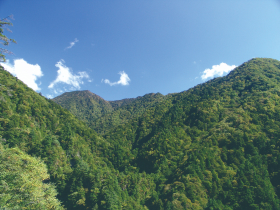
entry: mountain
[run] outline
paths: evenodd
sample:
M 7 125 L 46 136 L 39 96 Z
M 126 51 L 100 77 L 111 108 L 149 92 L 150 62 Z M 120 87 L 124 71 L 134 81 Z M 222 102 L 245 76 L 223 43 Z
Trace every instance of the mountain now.
M 111 105 L 113 109 L 114 110 L 124 105 L 126 105 L 134 101 L 135 100 L 137 99 L 134 98 L 127 98 L 125 99 L 113 101 L 109 101 L 109 102 Z M 138 96 L 137 98 L 139 98 Z
M 67 92 L 53 99 L 53 101 L 70 111 L 73 114 L 79 119 L 87 123 L 91 122 L 97 119 L 103 115 L 104 114 L 113 111 L 113 108 L 109 102 L 103 99 L 99 96 L 87 90 L 85 91 L 81 91 Z
M 225 77 L 217 78 L 183 92 L 170 95 L 155 105 L 148 108 L 142 113 L 123 124 L 117 124 L 109 129 L 105 129 L 104 137 L 110 144 L 111 149 L 107 156 L 117 170 L 124 171 L 129 170 L 153 175 L 157 190 L 145 204 L 151 209 L 279 209 L 280 184 L 279 169 L 280 155 L 279 151 L 280 105 L 280 62 L 276 60 L 256 58 L 244 63 Z M 144 102 L 143 106 L 150 106 Z M 101 116 L 100 121 L 104 120 Z M 109 114 L 113 115 L 115 111 Z
M 164 96 L 160 94 L 149 94 L 130 100 L 114 102 L 107 102 L 93 94 L 77 92 L 72 94 L 80 95 L 77 100 L 70 96 L 69 101 L 77 101 L 75 106 L 80 107 L 80 101 L 87 101 L 84 107 L 98 107 L 101 111 L 110 106 L 109 112 L 98 111 L 95 120 L 86 122 L 97 129 L 100 135 L 58 104 L 39 95 L 1 68 L 0 73 L 0 128 L 1 154 L 9 162 L 8 157 L 23 164 L 15 169 L 15 174 L 24 169 L 25 161 L 18 160 L 16 154 L 20 154 L 20 158 L 27 155 L 41 159 L 47 166 L 50 178 L 47 182 L 53 183 L 58 193 L 57 197 L 66 209 L 223 209 L 230 210 L 253 209 L 280 209 L 280 164 L 280 61 L 272 59 L 255 58 L 241 65 L 224 77 L 216 78 L 185 91 Z M 3 189 L 13 185 L 12 179 L 0 183 L 0 206 L 9 200 L 2 200 Z M 95 112 L 83 109 L 83 114 Z M 0 178 L 5 173 L 0 170 Z M 4 164 L 0 159 L 0 168 Z
M 110 143 L 104 139 L 69 112 L 51 100 L 45 98 L 31 89 L 0 66 L 0 168 L 6 169 L 0 171 L 0 206 L 4 208 L 57 209 L 60 202 L 52 201 L 57 207 L 40 200 L 43 195 L 36 195 L 41 192 L 51 193 L 48 198 L 47 193 L 45 199 L 52 198 L 56 194 L 53 188 L 48 189 L 44 185 L 32 186 L 40 180 L 49 185 L 55 185 L 58 193 L 57 197 L 66 209 L 120 209 L 122 205 L 130 209 L 144 209 L 143 203 L 151 194 L 155 187 L 150 176 L 142 173 L 135 174 L 123 173 L 115 170 L 105 154 L 109 153 Z M 42 165 L 31 157 L 37 157 L 45 163 L 48 170 L 46 175 Z M 140 192 L 139 189 L 147 185 L 151 186 L 144 192 Z M 32 169 L 35 165 L 39 166 L 38 171 Z M 15 188 L 23 183 L 22 188 Z M 12 167 L 11 163 L 19 164 Z M 17 206 L 12 204 L 18 201 Z M 21 181 L 21 177 L 26 178 Z M 132 192 L 137 189 L 137 193 Z
M 85 91 L 77 91 L 65 93 L 53 99 L 53 101 L 70 111 L 73 114 L 79 119 L 83 121 L 90 127 L 100 134 L 104 134 L 113 127 L 127 122 L 131 119 L 135 117 L 139 116 L 151 107 L 155 106 L 155 104 L 162 102 L 166 97 L 159 93 L 154 94 L 154 93 L 147 94 L 141 97 L 125 99 L 114 101 L 106 101 L 99 96 L 87 90 Z
M 105 134 L 107 132 L 111 129 L 119 125 L 123 125 L 129 122 L 129 120 L 136 118 L 143 115 L 146 111 L 160 103 L 164 102 L 167 97 L 159 93 L 150 93 L 150 94 L 143 95 L 145 96 L 135 98 L 134 100 L 127 101 L 129 99 L 125 99 L 120 101 L 111 101 L 110 103 L 113 105 L 122 101 L 123 101 L 121 106 L 115 108 L 113 111 L 103 115 L 101 117 L 90 123 L 90 127 L 94 129 L 97 132 L 101 134 Z
M 217 78 L 178 94 L 174 94 L 167 100 L 146 112 L 140 117 L 113 129 L 104 136 L 115 148 L 114 152 L 108 155 L 114 166 L 120 170 L 124 170 L 131 164 L 137 171 L 155 174 L 155 182 L 157 186 L 157 192 L 151 199 L 152 209 L 184 209 L 188 208 L 199 209 L 279 209 L 280 163 L 279 141 L 280 133 L 280 63 L 277 59 L 251 59 L 237 68 L 225 77 Z

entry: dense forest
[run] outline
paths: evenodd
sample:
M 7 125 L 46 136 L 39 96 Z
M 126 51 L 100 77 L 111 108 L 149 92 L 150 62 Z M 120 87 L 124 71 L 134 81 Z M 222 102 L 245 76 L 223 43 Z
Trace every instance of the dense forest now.
M 85 91 L 81 91 L 67 92 L 53 99 L 52 100 L 68 110 L 80 120 L 84 121 L 89 127 L 95 130 L 98 134 L 103 134 L 109 129 L 118 125 L 127 123 L 130 120 L 134 118 L 142 115 L 145 111 L 154 106 L 158 103 L 162 102 L 169 96 L 165 96 L 159 93 L 154 94 L 154 93 L 147 94 L 141 97 L 124 99 L 115 101 L 107 101 L 103 99 L 99 96 L 87 90 Z
M 46 98 L 35 92 L 9 73 L 0 67 L 0 208 L 29 209 L 181 209 L 233 210 L 250 209 L 254 210 L 269 209 L 280 209 L 280 150 L 280 62 L 274 59 L 254 58 L 238 67 L 225 77 L 216 78 L 183 92 L 166 95 L 158 94 L 148 94 L 141 97 L 116 101 L 107 101 L 88 91 L 78 91 L 64 94 L 52 100 Z

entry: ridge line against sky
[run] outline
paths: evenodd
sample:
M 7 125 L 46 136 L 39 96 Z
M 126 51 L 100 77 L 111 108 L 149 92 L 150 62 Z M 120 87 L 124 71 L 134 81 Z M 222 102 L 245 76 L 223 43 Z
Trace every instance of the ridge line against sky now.
M 80 72 L 76 75 L 71 72 L 70 68 L 65 65 L 65 61 L 62 59 L 54 65 L 58 68 L 56 79 L 49 84 L 48 88 L 52 90 L 54 94 L 62 94 L 63 92 L 79 90 L 81 89 L 81 85 L 84 84 L 83 78 L 88 79 L 87 82 L 92 82 L 92 81 L 86 71 Z M 29 87 L 36 91 L 41 91 L 40 84 L 36 84 L 36 80 L 44 75 L 41 68 L 38 64 L 33 65 L 28 63 L 23 59 L 14 59 L 14 65 L 8 60 L 4 63 L 0 63 L 5 69 L 22 81 Z M 214 78 L 216 76 L 224 76 L 232 70 L 238 66 L 232 65 L 230 66 L 223 62 L 218 65 L 213 65 L 211 69 L 205 69 L 202 73 L 201 79 L 204 81 L 208 79 Z M 101 83 L 109 84 L 111 86 L 118 85 L 122 85 L 124 86 L 129 85 L 130 79 L 126 73 L 123 71 L 119 73 L 121 78 L 116 82 L 111 82 L 107 79 L 102 79 Z M 68 85 L 68 88 L 58 89 L 53 87 L 60 83 Z M 54 96 L 48 93 L 47 98 L 53 98 Z
M 116 100 L 126 98 L 134 98 L 152 92 L 158 92 L 165 94 L 184 91 L 212 78 L 225 75 L 238 66 L 254 57 L 265 57 L 279 59 L 280 27 L 274 27 L 280 24 L 280 4 L 277 0 L 265 1 L 224 1 L 218 0 L 198 2 L 177 0 L 173 1 L 141 1 L 137 2 L 125 1 L 120 2 L 110 1 L 104 2 L 90 1 L 82 1 L 77 4 L 73 1 L 62 0 L 49 2 L 45 1 L 23 2 L 12 0 L 2 0 L 0 4 L 0 13 L 2 17 L 14 14 L 12 33 L 5 31 L 5 35 L 16 40 L 18 44 L 11 44 L 6 48 L 15 54 L 7 56 L 7 63 L 0 63 L 5 69 L 13 74 L 34 90 L 40 92 L 49 99 L 66 92 L 77 90 L 89 90 L 107 100 Z

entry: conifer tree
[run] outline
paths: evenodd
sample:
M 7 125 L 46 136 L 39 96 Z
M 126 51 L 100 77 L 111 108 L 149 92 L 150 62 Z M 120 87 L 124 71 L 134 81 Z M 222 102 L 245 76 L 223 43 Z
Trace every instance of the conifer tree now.
M 12 26 L 12 24 L 9 19 L 10 18 L 12 18 L 12 15 L 9 16 L 0 20 L 0 43 L 5 46 L 8 46 L 12 41 L 12 43 L 16 43 L 17 42 L 13 39 L 9 38 L 5 35 L 2 33 L 4 33 L 4 29 L 11 32 L 11 30 L 6 26 Z M 4 54 L 10 54 L 12 53 L 8 50 L 4 48 L 0 47 L 0 62 L 4 61 L 5 63 L 6 59 L 6 58 Z

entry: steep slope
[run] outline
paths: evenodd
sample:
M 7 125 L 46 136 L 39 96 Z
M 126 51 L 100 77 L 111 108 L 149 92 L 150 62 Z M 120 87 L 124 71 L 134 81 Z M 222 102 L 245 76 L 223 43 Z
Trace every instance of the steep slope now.
M 157 186 L 157 191 L 151 198 L 147 206 L 151 209 L 184 209 L 188 208 L 199 209 L 279 209 L 280 185 L 280 154 L 279 150 L 280 124 L 280 62 L 272 59 L 262 59 L 258 58 L 249 61 L 240 66 L 225 77 L 217 78 L 184 92 L 172 95 L 172 97 L 146 112 L 140 117 L 133 119 L 124 125 L 119 126 L 107 133 L 105 137 L 114 146 L 114 152 L 108 155 L 115 167 L 121 170 L 133 170 L 137 169 L 154 175 L 154 179 Z
M 119 209 L 123 206 L 128 209 L 144 209 L 143 204 L 151 195 L 155 188 L 151 177 L 145 174 L 121 173 L 113 168 L 111 162 L 107 159 L 106 154 L 109 153 L 110 143 L 98 135 L 75 117 L 68 111 L 54 102 L 39 95 L 5 70 L 0 65 L 0 143 L 7 147 L 16 147 L 32 156 L 40 157 L 47 165 L 50 176 L 50 181 L 55 184 L 58 192 L 58 197 L 66 209 Z M 1 197 L 6 185 L 2 186 L 3 182 L 1 182 L 0 191 Z M 31 203 L 24 206 L 31 209 Z M 145 192 L 139 190 L 145 188 Z M 21 172 L 14 171 L 16 174 Z M 9 207 L 14 208 L 8 203 Z
M 225 77 L 217 78 L 183 92 L 165 96 L 148 94 L 122 105 L 111 112 L 97 119 L 107 123 L 114 118 L 109 116 L 119 109 L 123 112 L 131 110 L 130 114 L 119 124 L 119 114 L 116 125 L 102 127 L 104 134 L 102 138 L 67 111 L 52 101 L 44 98 L 27 87 L 7 72 L 0 69 L 0 141 L 7 146 L 17 147 L 31 155 L 39 157 L 47 164 L 51 182 L 55 183 L 58 191 L 58 197 L 67 209 L 223 209 L 231 210 L 254 209 L 279 209 L 280 183 L 280 64 L 278 60 L 257 58 L 244 63 Z

